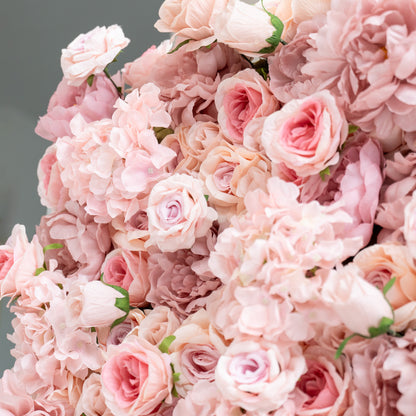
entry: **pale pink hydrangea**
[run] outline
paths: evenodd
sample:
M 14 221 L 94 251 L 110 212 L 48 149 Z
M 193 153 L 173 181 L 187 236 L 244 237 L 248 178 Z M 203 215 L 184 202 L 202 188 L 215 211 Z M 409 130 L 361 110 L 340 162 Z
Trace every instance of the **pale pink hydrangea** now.
M 108 64 L 114 60 L 121 50 L 129 44 L 130 40 L 126 38 L 120 26 L 116 25 L 97 27 L 85 34 L 81 34 L 74 39 L 66 48 L 62 50 L 61 61 L 61 65 L 64 76 L 67 80 L 69 85 L 79 86 L 86 81 L 89 76 L 98 74 L 104 70 Z
M 245 130 L 249 123 L 253 120 L 260 117 L 268 116 L 279 108 L 279 103 L 270 90 L 267 82 L 253 69 L 245 69 L 230 77 L 223 80 L 218 87 L 215 98 L 215 102 L 218 112 L 218 122 L 223 132 L 232 143 L 242 144 Z
M 224 77 L 235 73 L 244 68 L 248 67 L 248 63 L 235 51 L 222 44 L 216 43 L 211 48 L 203 48 L 188 53 L 184 47 L 172 54 L 167 55 L 169 44 L 163 43 L 157 48 L 152 48 L 133 62 L 126 64 L 123 73 L 125 82 L 134 88 L 139 88 L 146 83 L 151 82 L 158 86 L 161 91 L 160 96 L 161 100 L 167 103 L 167 110 L 171 116 L 173 129 L 181 124 L 191 126 L 197 121 L 217 121 L 217 112 L 214 101 L 215 94 L 219 84 Z
M 57 89 L 50 99 L 47 110 L 47 115 L 41 116 L 35 129 L 36 134 L 46 139 L 54 142 L 60 137 L 71 135 L 70 122 L 76 114 L 81 114 L 84 119 L 88 122 L 96 121 L 105 118 L 111 118 L 114 111 L 113 105 L 119 97 L 118 93 L 109 79 L 103 73 L 95 76 L 91 87 L 86 82 L 79 86 L 75 86 L 69 85 L 68 81 L 64 78 L 58 85 Z M 120 82 L 120 77 L 114 76 L 115 82 Z

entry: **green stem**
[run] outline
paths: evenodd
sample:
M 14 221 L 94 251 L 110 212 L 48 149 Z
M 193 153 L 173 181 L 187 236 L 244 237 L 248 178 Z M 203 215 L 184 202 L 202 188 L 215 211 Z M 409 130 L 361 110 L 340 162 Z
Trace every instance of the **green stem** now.
M 118 94 L 120 98 L 124 98 L 120 87 L 116 85 L 108 71 L 107 67 L 106 67 L 103 72 L 111 82 L 116 89 Z

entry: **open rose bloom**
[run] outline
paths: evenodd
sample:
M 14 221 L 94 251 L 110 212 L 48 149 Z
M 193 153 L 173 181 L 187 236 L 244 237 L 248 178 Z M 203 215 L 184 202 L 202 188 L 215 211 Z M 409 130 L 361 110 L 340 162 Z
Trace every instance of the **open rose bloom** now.
M 49 213 L 42 217 L 32 239 L 21 224 L 14 227 L 8 240 L 0 243 L 0 298 L 7 298 L 15 316 L 10 340 L 15 364 L 0 379 L 0 416 L 79 416 L 383 416 L 416 414 L 416 0 L 268 0 L 253 2 L 234 0 L 163 0 L 155 28 L 172 36 L 122 67 L 113 70 L 115 58 L 129 43 L 119 26 L 99 27 L 78 36 L 61 53 L 62 78 L 35 130 L 51 143 L 38 164 L 39 196 Z

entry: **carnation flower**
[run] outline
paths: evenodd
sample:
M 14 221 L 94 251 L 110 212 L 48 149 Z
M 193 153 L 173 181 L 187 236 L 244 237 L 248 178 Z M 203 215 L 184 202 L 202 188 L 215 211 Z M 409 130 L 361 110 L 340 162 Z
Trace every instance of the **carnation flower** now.
M 99 74 L 119 54 L 119 52 L 129 44 L 130 40 L 126 38 L 120 26 L 116 25 L 107 27 L 97 27 L 86 34 L 82 34 L 76 37 L 66 48 L 62 50 L 61 65 L 64 76 L 68 81 L 68 85 L 80 86 L 89 76 Z

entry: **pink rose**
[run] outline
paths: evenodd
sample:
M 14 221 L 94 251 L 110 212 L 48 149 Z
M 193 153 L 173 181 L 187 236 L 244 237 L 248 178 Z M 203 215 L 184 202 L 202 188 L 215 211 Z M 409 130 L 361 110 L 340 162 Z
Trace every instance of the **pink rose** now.
M 59 136 L 60 137 L 71 135 L 70 122 L 76 114 L 81 114 L 84 119 L 88 122 L 99 120 L 103 118 L 110 118 L 114 111 L 113 106 L 118 97 L 118 93 L 109 79 L 103 74 L 98 74 L 95 78 L 91 86 L 86 83 L 76 87 L 69 84 L 65 78 L 59 83 L 57 89 L 52 96 L 48 105 L 47 114 L 40 118 L 35 129 L 36 134 L 48 140 L 55 142 Z M 119 77 L 114 77 L 116 83 Z
M 328 167 L 337 163 L 339 159 L 338 149 L 346 140 L 348 133 L 347 123 L 341 109 L 337 105 L 334 97 L 327 91 L 322 91 L 303 99 L 293 100 L 288 103 L 280 110 L 267 117 L 264 124 L 262 136 L 262 142 L 267 156 L 275 163 L 283 163 L 289 168 L 294 170 L 298 176 L 309 176 L 318 173 Z
M 363 272 L 354 264 L 350 262 L 347 266 L 331 271 L 322 288 L 322 300 L 331 307 L 337 315 L 340 320 L 352 331 L 367 336 L 369 327 L 378 327 L 382 318 L 393 319 L 393 313 L 389 304 L 385 299 L 382 292 L 364 279 Z
M 155 24 L 156 29 L 162 32 L 173 32 L 175 35 L 175 46 L 185 40 L 191 39 L 199 42 L 192 42 L 191 45 L 186 45 L 187 49 L 194 50 L 202 46 L 207 46 L 215 41 L 215 37 L 210 23 L 213 14 L 221 12 L 227 1 L 221 0 L 165 0 L 159 10 L 159 19 Z
M 108 351 L 108 358 L 102 369 L 102 375 L 103 393 L 106 405 L 115 415 L 126 416 L 134 414 L 143 415 L 151 415 L 164 400 L 167 404 L 171 402 L 172 372 L 168 355 L 161 353 L 158 348 L 138 337 L 132 336 L 125 339 L 123 343 L 117 346 L 109 346 Z
M 150 287 L 147 264 L 147 253 L 143 252 L 136 253 L 128 250 L 117 249 L 110 252 L 106 257 L 102 266 L 103 278 L 104 282 L 108 284 L 119 286 L 128 291 L 131 306 L 145 306 L 147 303 L 145 299 Z
M 299 378 L 306 371 L 306 365 L 300 347 L 283 345 L 280 349 L 276 344 L 269 344 L 265 342 L 248 340 L 240 341 L 235 340 L 228 348 L 224 355 L 220 357 L 216 370 L 216 384 L 224 398 L 232 404 L 239 406 L 248 411 L 264 413 L 277 409 L 287 400 L 289 393 L 293 391 Z
M 148 246 L 156 244 L 162 251 L 167 251 L 171 252 L 181 249 L 192 247 L 196 239 L 205 235 L 211 226 L 213 221 L 217 219 L 217 214 L 213 208 L 208 207 L 203 191 L 203 185 L 201 181 L 185 174 L 175 174 L 166 179 L 161 181 L 154 186 L 149 196 L 147 212 L 149 223 L 149 229 L 150 237 L 146 245 Z
M 416 258 L 416 193 L 412 193 L 412 198 L 405 208 L 404 232 L 403 230 L 404 235 L 410 255 L 414 258 Z
M 253 69 L 246 69 L 222 81 L 218 87 L 215 98 L 215 102 L 218 112 L 218 122 L 226 136 L 234 143 L 242 144 L 245 129 L 250 121 L 256 118 L 267 116 L 271 114 L 279 108 L 279 103 L 270 90 L 266 81 Z
M 130 40 L 126 38 L 120 26 L 116 25 L 107 27 L 98 27 L 85 34 L 81 34 L 74 39 L 66 48 L 62 50 L 61 65 L 64 76 L 68 81 L 68 85 L 79 86 L 91 75 L 99 74 L 119 54 L 119 52 L 129 44 Z

